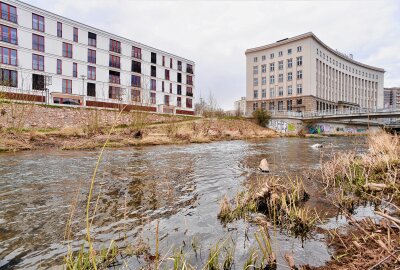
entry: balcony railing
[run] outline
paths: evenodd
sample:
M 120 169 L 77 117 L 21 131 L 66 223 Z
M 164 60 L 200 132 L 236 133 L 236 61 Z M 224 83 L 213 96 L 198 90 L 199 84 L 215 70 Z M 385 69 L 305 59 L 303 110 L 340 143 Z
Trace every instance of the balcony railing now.
M 110 76 L 109 78 L 109 82 L 115 84 L 120 84 L 120 78 L 118 77 Z
M 188 92 L 187 91 L 186 96 L 193 97 L 193 93 L 192 92 Z
M 110 51 L 118 53 L 121 53 L 121 47 L 120 46 L 116 46 L 110 45 Z
M 17 24 L 17 18 L 18 18 L 16 14 L 12 14 L 8 12 L 4 11 L 2 11 L 1 14 L 1 18 L 4 20 L 6 20 Z

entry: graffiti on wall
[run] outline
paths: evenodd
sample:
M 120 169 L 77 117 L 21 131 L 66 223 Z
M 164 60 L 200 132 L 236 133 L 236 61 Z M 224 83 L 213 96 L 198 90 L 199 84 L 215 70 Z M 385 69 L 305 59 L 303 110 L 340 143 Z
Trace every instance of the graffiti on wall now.
M 359 133 L 365 133 L 367 130 L 364 128 L 346 127 L 340 126 L 333 124 L 316 124 L 312 125 L 308 125 L 307 128 L 309 133 L 312 134 L 323 134 L 344 133 L 348 133 L 352 134 Z
M 281 120 L 271 120 L 269 124 L 269 128 L 276 130 L 277 132 L 284 133 L 288 133 L 296 132 L 298 129 L 295 123 L 290 122 Z M 301 123 L 296 124 L 301 126 Z

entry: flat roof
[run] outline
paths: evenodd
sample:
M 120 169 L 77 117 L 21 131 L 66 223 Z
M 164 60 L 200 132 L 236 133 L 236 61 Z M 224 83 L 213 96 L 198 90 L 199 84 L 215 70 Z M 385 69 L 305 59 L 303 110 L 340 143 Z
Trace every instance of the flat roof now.
M 304 39 L 308 38 L 312 38 L 316 41 L 327 50 L 336 55 L 344 60 L 363 67 L 366 68 L 381 72 L 385 72 L 385 70 L 384 69 L 372 66 L 362 63 L 350 58 L 343 54 L 331 48 L 324 43 L 315 35 L 311 32 L 308 32 L 303 34 L 289 38 L 284 39 L 277 41 L 277 42 L 262 46 L 251 48 L 246 50 L 245 53 L 246 55 L 253 52 L 256 52 L 276 47 L 293 42 Z
M 6 0 L 5 2 L 13 3 L 16 5 L 24 6 L 25 8 L 34 10 L 39 13 L 45 14 L 47 17 L 51 17 L 57 20 L 61 19 L 61 20 L 76 26 L 83 26 L 84 29 L 90 32 L 98 32 L 95 34 L 101 34 L 108 37 L 114 37 L 118 39 L 127 43 L 131 43 L 132 45 L 140 47 L 156 52 L 160 53 L 177 58 L 177 59 L 185 61 L 192 64 L 195 64 L 195 62 L 191 60 L 179 56 L 144 44 L 128 39 L 94 27 L 76 21 L 54 13 L 48 11 L 21 1 L 19 0 Z

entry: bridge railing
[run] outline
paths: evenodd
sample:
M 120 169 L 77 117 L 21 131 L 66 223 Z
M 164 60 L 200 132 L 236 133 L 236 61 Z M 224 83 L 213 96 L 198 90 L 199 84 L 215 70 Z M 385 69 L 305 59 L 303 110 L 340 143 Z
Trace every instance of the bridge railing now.
M 371 113 L 383 113 L 400 112 L 400 109 L 378 109 L 364 108 L 360 108 L 358 109 L 336 109 L 320 111 L 316 111 L 304 112 L 303 115 L 304 118 L 322 117 L 325 116 L 346 115 L 366 114 Z

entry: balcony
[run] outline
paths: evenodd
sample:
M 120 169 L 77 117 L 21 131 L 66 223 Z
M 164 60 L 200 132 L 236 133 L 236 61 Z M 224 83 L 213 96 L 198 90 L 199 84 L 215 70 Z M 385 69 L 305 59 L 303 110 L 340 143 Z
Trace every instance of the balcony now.
M 142 59 L 142 54 L 138 52 L 132 52 L 132 57 L 139 59 Z
M 192 74 L 193 74 L 193 68 L 191 67 L 187 67 L 186 72 Z
M 193 97 L 193 93 L 192 92 L 188 92 L 187 91 L 186 96 Z
M 2 11 L 1 14 L 1 19 L 6 20 L 13 23 L 17 24 L 17 16 L 16 14 L 12 14 L 8 12 L 4 11 Z
M 113 76 L 109 76 L 109 83 L 116 84 L 120 84 L 120 77 Z
M 110 51 L 118 53 L 121 53 L 121 47 L 119 46 L 110 45 Z

